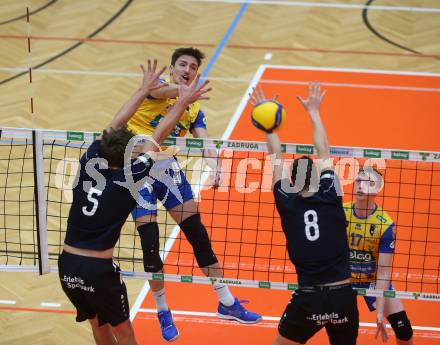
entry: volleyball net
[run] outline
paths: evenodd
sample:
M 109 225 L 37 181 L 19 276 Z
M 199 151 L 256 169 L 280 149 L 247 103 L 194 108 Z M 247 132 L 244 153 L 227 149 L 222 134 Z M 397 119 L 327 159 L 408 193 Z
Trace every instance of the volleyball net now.
M 272 167 L 265 143 L 257 142 L 210 140 L 186 138 L 168 138 L 163 146 L 179 146 L 176 156 L 198 200 L 202 221 L 208 231 L 214 251 L 224 270 L 224 283 L 236 286 L 291 290 L 297 289 L 297 276 L 286 252 L 285 239 L 271 189 L 272 183 Z M 56 271 L 58 256 L 62 251 L 75 178 L 81 156 L 99 133 L 1 128 L 0 148 L 0 271 L 8 271 L 49 273 Z M 396 291 L 377 291 L 373 289 L 358 289 L 359 294 L 440 301 L 440 153 L 366 148 L 332 147 L 331 152 L 342 185 L 344 202 L 353 201 L 353 183 L 360 168 L 373 165 L 382 173 L 384 183 L 375 201 L 395 220 L 397 236 L 391 270 L 391 277 Z M 161 234 L 160 252 L 164 261 L 164 274 L 144 273 L 141 244 L 132 217 L 128 217 L 115 250 L 115 260 L 122 269 L 124 277 L 206 284 L 212 284 L 216 278 L 206 278 L 198 267 L 191 247 L 173 220 L 158 203 L 158 222 Z M 219 187 L 213 189 L 209 181 L 209 171 L 203 159 L 203 149 L 215 149 L 221 158 L 223 177 Z M 284 159 L 288 162 L 299 156 L 306 155 L 314 156 L 315 152 L 312 145 L 283 144 Z

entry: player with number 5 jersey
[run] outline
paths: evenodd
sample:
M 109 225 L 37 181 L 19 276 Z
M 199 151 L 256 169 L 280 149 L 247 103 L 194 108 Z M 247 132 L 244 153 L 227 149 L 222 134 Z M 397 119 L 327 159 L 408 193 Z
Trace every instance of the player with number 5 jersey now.
M 280 215 L 282 227 L 285 235 L 288 254 L 297 271 L 299 287 L 293 294 L 280 320 L 275 345 L 304 344 L 324 326 L 332 345 L 354 345 L 357 339 L 359 320 L 356 293 L 350 285 L 349 254 L 346 232 L 346 224 L 339 182 L 334 170 L 330 156 L 326 133 L 320 118 L 319 110 L 324 94 L 320 92 L 320 84 L 309 84 L 309 99 L 298 98 L 308 113 L 312 121 L 314 144 L 317 152 L 320 172 L 319 176 L 316 166 L 311 158 L 304 156 L 294 160 L 291 167 L 290 178 L 283 178 L 283 163 L 281 146 L 278 135 L 271 132 L 267 134 L 268 149 L 273 158 L 273 190 L 276 206 Z M 253 107 L 267 100 L 261 89 L 257 89 L 251 97 Z
M 120 235 L 120 231 L 130 212 L 137 203 L 136 198 L 139 185 L 143 185 L 150 174 L 154 160 L 160 159 L 159 146 L 172 130 L 188 106 L 210 90 L 205 88 L 206 82 L 197 87 L 198 77 L 188 88 L 178 88 L 179 100 L 165 119 L 160 123 L 142 148 L 142 154 L 131 159 L 130 145 L 136 140 L 134 133 L 128 130 L 126 126 L 127 122 L 134 114 L 139 105 L 150 92 L 164 87 L 159 78 L 165 68 L 156 73 L 157 60 L 152 65 L 149 59 L 148 69 L 141 65 L 143 72 L 143 81 L 140 87 L 122 107 L 104 131 L 89 147 L 80 160 L 80 164 L 73 192 L 73 200 L 67 222 L 67 228 L 63 251 L 59 256 L 58 269 L 61 286 L 64 292 L 77 310 L 76 322 L 89 320 L 96 344 L 112 344 L 135 345 L 136 341 L 129 317 L 129 307 L 126 287 L 121 278 L 119 267 L 113 262 L 113 252 Z

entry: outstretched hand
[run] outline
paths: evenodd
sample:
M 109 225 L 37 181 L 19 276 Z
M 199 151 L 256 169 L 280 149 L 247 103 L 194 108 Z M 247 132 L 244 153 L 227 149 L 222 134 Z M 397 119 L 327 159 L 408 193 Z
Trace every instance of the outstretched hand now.
M 260 85 L 256 88 L 253 88 L 253 92 L 249 94 L 250 98 L 249 101 L 253 107 L 270 100 L 269 99 L 266 98 Z M 271 99 L 271 101 L 276 101 L 276 100 L 278 96 L 277 95 Z
M 312 83 L 313 82 L 309 82 L 309 94 L 307 99 L 304 99 L 299 96 L 297 96 L 297 98 L 301 103 L 307 112 L 311 113 L 318 112 L 319 112 L 320 106 L 325 95 L 326 91 L 321 92 L 321 87 L 320 83 L 316 82 Z
M 207 100 L 210 98 L 204 95 L 212 90 L 212 88 L 207 88 L 206 86 L 209 82 L 209 80 L 205 80 L 199 87 L 198 84 L 200 79 L 200 75 L 197 75 L 193 82 L 192 82 L 190 86 L 182 85 L 179 86 L 179 100 L 180 100 L 188 104 L 194 103 L 195 101 L 202 100 Z
M 161 74 L 165 71 L 166 67 L 165 65 L 160 71 L 156 72 L 157 66 L 157 61 L 155 58 L 152 65 L 150 58 L 147 62 L 147 69 L 142 63 L 140 66 L 142 70 L 143 74 L 143 79 L 142 83 L 141 88 L 146 94 L 154 90 L 156 90 L 168 85 L 167 83 L 161 83 L 160 78 Z
M 382 342 L 387 342 L 388 340 L 388 335 L 386 329 L 386 325 L 383 319 L 383 316 L 381 315 L 377 315 L 376 323 L 377 325 L 377 329 L 375 337 L 376 339 L 379 337 L 381 338 Z

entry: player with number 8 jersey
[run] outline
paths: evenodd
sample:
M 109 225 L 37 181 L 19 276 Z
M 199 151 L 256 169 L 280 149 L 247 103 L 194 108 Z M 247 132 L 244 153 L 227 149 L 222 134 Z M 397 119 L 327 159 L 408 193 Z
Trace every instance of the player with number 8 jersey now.
M 290 179 L 284 177 L 281 145 L 277 133 L 267 133 L 268 152 L 274 156 L 273 171 L 273 190 L 276 206 L 280 215 L 282 228 L 286 238 L 286 245 L 289 256 L 296 269 L 299 287 L 294 293 L 281 318 L 275 345 L 304 344 L 324 326 L 332 345 L 354 345 L 357 339 L 359 320 L 357 305 L 357 295 L 350 285 L 349 254 L 346 232 L 346 223 L 339 182 L 334 170 L 330 156 L 326 133 L 320 118 L 319 108 L 324 95 L 321 91 L 319 84 L 309 84 L 309 98 L 305 100 L 299 98 L 312 120 L 314 144 L 317 151 L 319 165 L 321 172 L 319 177 L 316 166 L 311 158 L 304 156 L 294 160 L 291 167 Z M 266 100 L 261 89 L 257 89 L 251 97 L 251 103 L 255 106 Z

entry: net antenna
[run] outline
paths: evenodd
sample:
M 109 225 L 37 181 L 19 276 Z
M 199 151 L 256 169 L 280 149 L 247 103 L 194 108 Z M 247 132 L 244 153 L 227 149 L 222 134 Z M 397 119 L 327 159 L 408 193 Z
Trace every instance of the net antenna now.
M 36 119 L 34 107 L 32 80 L 32 62 L 31 39 L 31 28 L 29 7 L 26 7 L 27 35 L 28 61 L 28 66 L 29 82 L 28 87 L 29 93 L 32 124 L 33 157 L 34 177 L 34 195 L 36 214 L 36 224 L 38 248 L 38 267 L 40 275 L 45 274 L 50 272 L 48 252 L 47 227 L 47 220 L 46 193 L 44 183 L 43 139 L 42 131 L 36 129 Z

